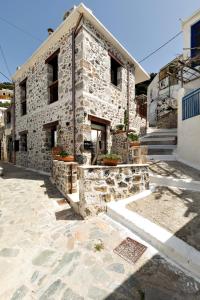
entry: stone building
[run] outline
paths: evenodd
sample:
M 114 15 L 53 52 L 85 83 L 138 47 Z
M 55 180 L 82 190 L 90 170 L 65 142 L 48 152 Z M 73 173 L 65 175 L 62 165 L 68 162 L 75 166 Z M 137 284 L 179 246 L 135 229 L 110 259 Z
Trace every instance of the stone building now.
M 7 108 L 4 108 L 0 107 L 0 160 L 11 162 L 13 161 L 13 155 L 12 148 L 13 150 L 12 143 L 12 113 L 11 106 Z
M 95 155 L 95 147 L 90 146 L 98 143 L 102 154 L 112 148 L 112 131 L 118 123 L 124 123 L 124 116 L 128 108 L 130 117 L 130 127 L 138 128 L 142 126 L 140 117 L 136 115 L 135 92 L 135 84 L 146 80 L 150 77 L 139 64 L 87 8 L 82 3 L 79 6 L 66 13 L 62 23 L 55 31 L 49 30 L 50 34 L 48 38 L 21 68 L 17 70 L 13 78 L 15 85 L 15 119 L 13 133 L 13 140 L 15 140 L 15 154 L 16 164 L 49 172 L 51 168 L 51 148 L 57 145 L 62 146 L 74 156 L 79 163 L 90 164 Z
M 181 87 L 181 81 L 177 77 L 177 73 L 179 72 L 177 63 L 181 56 L 180 56 L 169 63 L 161 69 L 160 69 L 158 73 L 154 78 L 148 87 L 147 94 L 147 117 L 148 123 L 150 127 L 167 128 L 177 128 L 177 102 L 178 92 Z

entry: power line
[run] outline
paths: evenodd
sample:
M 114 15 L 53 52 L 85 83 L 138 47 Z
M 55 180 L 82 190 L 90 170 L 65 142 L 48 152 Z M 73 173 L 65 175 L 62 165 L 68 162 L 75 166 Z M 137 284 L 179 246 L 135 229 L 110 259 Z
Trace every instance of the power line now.
M 12 82 L 11 79 L 8 78 L 5 74 L 0 71 L 0 74 L 6 78 L 8 80 L 10 81 L 8 82 Z
M 12 76 L 7 62 L 3 49 L 0 43 L 0 51 L 2 56 L 7 70 L 10 77 Z
M 17 25 L 13 24 L 12 22 L 8 21 L 5 19 L 1 17 L 0 16 L 0 20 L 1 20 L 9 25 L 22 32 L 30 37 L 31 37 L 35 40 L 40 41 L 38 42 L 42 42 L 42 40 L 35 36 L 31 33 L 25 30 Z
M 183 32 L 181 31 L 179 32 L 171 38 L 169 40 L 163 44 L 158 48 L 149 54 L 141 60 L 138 62 L 141 63 L 142 62 L 157 52 L 162 48 L 164 47 L 177 37 Z

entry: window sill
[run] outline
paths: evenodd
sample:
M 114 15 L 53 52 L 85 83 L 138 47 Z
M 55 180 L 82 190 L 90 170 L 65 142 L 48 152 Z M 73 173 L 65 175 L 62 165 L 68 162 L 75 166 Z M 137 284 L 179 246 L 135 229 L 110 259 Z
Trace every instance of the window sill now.
M 119 91 L 122 91 L 122 89 L 121 85 L 117 85 L 117 86 L 111 82 L 110 84 L 111 86 Z

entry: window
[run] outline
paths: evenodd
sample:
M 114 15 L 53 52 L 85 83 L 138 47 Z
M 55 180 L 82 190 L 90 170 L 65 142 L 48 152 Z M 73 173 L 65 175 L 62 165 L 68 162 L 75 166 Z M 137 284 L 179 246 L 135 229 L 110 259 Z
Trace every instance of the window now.
M 10 124 L 11 122 L 11 112 L 9 111 L 7 111 L 6 116 L 6 124 Z
M 111 58 L 111 83 L 116 86 L 120 85 L 119 84 L 120 78 L 121 66 L 117 60 L 115 60 L 112 56 Z
M 50 139 L 50 144 L 51 148 L 58 146 L 57 145 L 57 127 L 55 126 L 56 127 L 52 127 L 50 131 L 50 136 L 51 134 Z
M 49 102 L 50 104 L 57 101 L 58 99 L 58 58 L 59 50 L 58 50 L 53 54 L 46 60 L 46 64 L 48 64 L 48 79 L 49 97 Z
M 22 116 L 27 114 L 27 98 L 26 100 L 27 96 L 27 79 L 26 79 L 20 83 L 20 87 L 21 99 L 21 114 Z
M 191 26 L 191 56 L 192 58 L 200 56 L 200 21 L 198 21 L 198 22 Z M 200 65 L 200 58 L 193 63 L 193 67 L 194 66 Z
M 21 151 L 26 152 L 27 152 L 27 133 L 21 133 L 20 135 L 20 139 Z
M 46 124 L 43 126 L 43 130 L 47 131 L 46 132 L 46 139 L 45 146 L 47 150 L 51 150 L 52 148 L 57 146 L 57 131 L 58 121 L 57 121 L 50 123 Z

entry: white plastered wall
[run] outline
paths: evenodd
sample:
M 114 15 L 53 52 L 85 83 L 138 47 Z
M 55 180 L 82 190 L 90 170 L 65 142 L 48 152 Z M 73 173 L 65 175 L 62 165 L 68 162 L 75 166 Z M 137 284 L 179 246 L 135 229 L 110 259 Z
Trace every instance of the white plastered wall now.
M 184 88 L 181 88 L 178 94 L 178 143 L 177 150 L 178 160 L 179 160 L 189 165 L 198 169 L 200 169 L 200 115 L 198 116 L 193 117 L 183 121 L 182 118 L 182 98 L 185 94 L 186 92 Z

